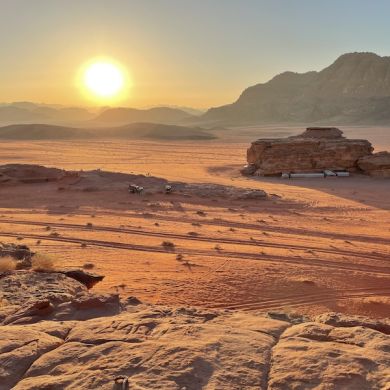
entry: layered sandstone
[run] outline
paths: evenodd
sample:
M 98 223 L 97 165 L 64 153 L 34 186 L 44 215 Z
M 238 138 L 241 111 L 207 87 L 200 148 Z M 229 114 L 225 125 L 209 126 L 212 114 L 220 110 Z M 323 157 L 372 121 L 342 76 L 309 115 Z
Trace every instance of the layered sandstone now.
M 250 174 L 250 169 L 255 174 L 261 176 L 266 176 L 279 175 L 284 172 L 321 172 L 325 170 L 347 170 L 353 172 L 359 170 L 358 161 L 361 158 L 372 154 L 373 148 L 370 142 L 366 140 L 354 139 L 347 139 L 342 136 L 342 132 L 336 128 L 308 128 L 303 134 L 286 138 L 270 139 L 260 139 L 253 142 L 247 153 L 247 159 L 249 166 L 246 171 Z

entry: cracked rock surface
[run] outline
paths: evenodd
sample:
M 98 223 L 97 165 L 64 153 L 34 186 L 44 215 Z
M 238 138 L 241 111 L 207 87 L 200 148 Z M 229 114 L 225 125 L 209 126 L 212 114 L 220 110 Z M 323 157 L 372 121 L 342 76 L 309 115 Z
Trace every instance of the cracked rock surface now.
M 55 314 L 58 309 L 54 301 L 52 313 L 22 316 L 15 322 L 3 321 L 9 316 L 6 305 L 0 307 L 3 320 L 0 330 L 0 390 L 69 389 L 121 389 L 123 385 L 114 381 L 119 375 L 129 378 L 129 389 L 206 390 L 229 389 L 273 389 L 300 389 L 381 390 L 390 389 L 390 322 L 330 313 L 308 319 L 286 315 L 232 311 L 220 311 L 190 308 L 178 308 L 140 304 L 136 305 L 120 304 L 120 312 L 108 314 L 101 305 L 93 317 L 82 321 L 75 314 L 88 309 L 88 303 L 82 308 L 69 302 L 67 315 L 58 319 Z M 81 295 L 86 302 L 94 302 L 94 294 L 77 282 L 60 274 L 55 288 L 53 278 L 46 289 L 63 293 L 69 288 Z M 47 299 L 50 294 L 45 289 L 45 274 L 19 273 L 13 272 L 14 279 L 23 275 L 23 283 L 14 283 L 14 292 L 18 297 L 18 289 L 35 291 L 33 284 L 40 283 L 40 293 Z M 19 309 L 16 300 L 12 301 L 12 308 L 20 313 L 29 300 L 20 299 Z

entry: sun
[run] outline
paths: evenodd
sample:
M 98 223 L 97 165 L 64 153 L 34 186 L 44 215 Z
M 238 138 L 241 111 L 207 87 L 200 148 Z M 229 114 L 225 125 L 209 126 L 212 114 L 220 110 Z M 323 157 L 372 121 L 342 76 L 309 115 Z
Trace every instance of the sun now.
M 85 65 L 83 68 L 81 76 L 81 81 L 83 88 L 88 94 L 92 98 L 96 100 L 116 100 L 122 98 L 127 82 L 126 77 L 126 73 L 121 66 L 113 61 L 107 60 L 94 60 Z
M 84 81 L 86 86 L 91 92 L 95 94 L 99 97 L 112 97 L 116 95 L 122 90 L 124 83 L 124 77 L 121 71 L 117 66 L 112 63 L 106 62 L 96 62 L 88 66 L 85 72 L 84 77 Z

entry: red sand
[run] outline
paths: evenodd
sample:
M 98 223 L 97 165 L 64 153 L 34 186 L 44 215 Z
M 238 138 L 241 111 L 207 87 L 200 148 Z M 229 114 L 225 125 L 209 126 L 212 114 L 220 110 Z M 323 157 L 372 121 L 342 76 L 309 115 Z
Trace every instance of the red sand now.
M 105 280 L 94 288 L 101 291 L 118 291 L 124 295 L 134 295 L 146 302 L 260 310 L 287 310 L 318 314 L 330 310 L 374 316 L 390 316 L 390 181 L 360 177 L 284 181 L 280 179 L 242 178 L 237 170 L 245 163 L 246 143 L 199 142 L 185 143 L 156 143 L 139 141 L 49 142 L 30 142 L 1 142 L 0 147 L 0 163 L 35 163 L 69 169 L 85 169 L 100 168 L 105 170 L 140 173 L 188 182 L 204 182 L 258 188 L 279 196 L 266 201 L 231 201 L 212 198 L 188 198 L 176 195 L 152 195 L 136 196 L 116 189 L 100 191 L 58 191 L 58 183 L 0 186 L 0 241 L 15 241 L 16 236 L 35 250 L 52 253 L 60 266 L 81 266 L 85 263 L 94 262 L 96 272 L 107 275 Z M 175 251 L 163 251 L 162 240 L 175 243 Z M 183 255 L 182 262 L 177 259 L 178 253 Z M 90 221 L 94 228 L 85 227 Z M 59 232 L 58 238 L 49 234 Z M 206 216 L 196 214 L 201 210 Z

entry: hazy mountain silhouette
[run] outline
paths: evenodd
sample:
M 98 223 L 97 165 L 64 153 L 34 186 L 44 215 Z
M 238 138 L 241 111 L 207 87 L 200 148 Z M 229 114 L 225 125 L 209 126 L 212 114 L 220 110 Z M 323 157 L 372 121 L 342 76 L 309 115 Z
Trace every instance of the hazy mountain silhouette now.
M 203 140 L 214 139 L 216 137 L 200 128 L 152 123 L 134 123 L 123 126 L 95 128 L 80 128 L 60 126 L 45 124 L 22 124 L 0 127 L 0 139 L 17 140 L 47 140 L 70 139 L 113 138 L 119 138 L 124 139 L 128 138 L 139 139 L 174 140 Z
M 331 65 L 319 72 L 313 71 L 301 74 L 292 72 L 285 72 L 276 76 L 268 82 L 250 87 L 243 91 L 237 101 L 231 104 L 210 109 L 202 116 L 202 120 L 222 124 L 241 124 L 283 122 L 296 122 L 357 123 L 383 123 L 390 122 L 390 57 L 381 57 L 373 53 L 349 53 L 341 56 Z
M 83 138 L 88 138 L 93 136 L 93 133 L 86 129 L 82 129 L 69 127 L 46 124 L 17 124 L 0 127 L 0 139 L 19 140 L 40 140 Z
M 10 105 L 6 105 L 4 106 L 0 106 L 0 122 L 4 123 L 13 122 L 38 121 L 46 118 L 42 114 L 34 112 L 24 108 L 17 107 Z
M 58 105 L 37 104 L 30 102 L 13 102 L 15 103 L 4 104 L 0 105 L 0 123 L 7 124 L 15 123 L 36 122 L 54 123 L 55 122 L 73 122 L 89 120 L 94 116 L 94 113 L 88 111 L 87 109 L 78 107 L 66 107 Z
M 118 107 L 120 108 L 111 108 L 104 111 L 95 118 L 93 122 L 106 123 L 125 124 L 136 122 L 153 122 L 169 124 L 176 123 L 192 118 L 192 115 L 185 111 L 180 109 L 167 107 L 156 107 L 148 109 L 141 109 Z

